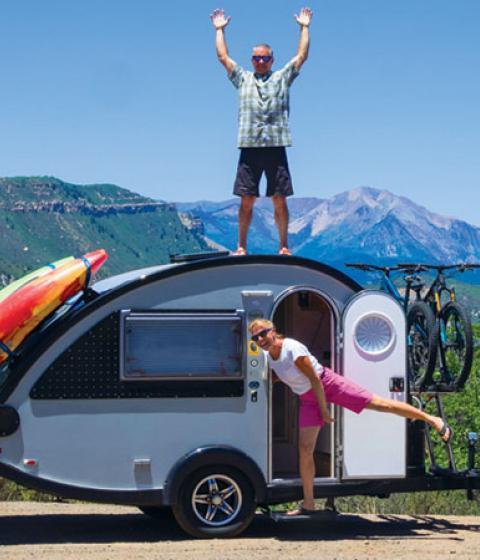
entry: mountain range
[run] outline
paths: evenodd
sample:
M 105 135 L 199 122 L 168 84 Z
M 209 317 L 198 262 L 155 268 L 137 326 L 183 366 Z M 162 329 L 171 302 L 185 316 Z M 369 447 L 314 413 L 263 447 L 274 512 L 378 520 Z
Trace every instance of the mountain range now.
M 327 199 L 311 198 L 296 198 L 289 201 L 290 218 L 289 233 L 290 246 L 294 254 L 326 262 L 342 269 L 345 262 L 359 261 L 388 264 L 401 261 L 431 263 L 480 262 L 480 229 L 463 221 L 433 213 L 404 197 L 397 196 L 387 191 L 366 187 L 360 187 Z M 208 202 L 176 203 L 177 209 L 202 223 L 205 236 L 229 249 L 235 248 L 237 239 L 237 222 L 238 200 L 233 199 L 222 202 Z M 249 253 L 277 252 L 278 239 L 271 202 L 263 197 L 256 203 L 248 241 Z
M 39 266 L 70 254 L 78 255 L 99 247 L 105 248 L 111 256 L 102 271 L 104 276 L 132 269 L 168 262 L 171 254 L 209 251 L 222 248 L 233 249 L 237 244 L 238 198 L 221 202 L 202 201 L 187 203 L 172 203 L 152 199 L 112 184 L 76 185 L 51 177 L 0 178 L 0 285 Z M 466 262 L 480 262 L 480 228 L 461 221 L 435 214 L 409 200 L 386 191 L 367 187 L 360 187 L 328 199 L 310 198 L 290 198 L 290 244 L 294 254 L 314 259 L 344 270 L 365 284 L 367 277 L 344 267 L 345 263 L 355 261 L 386 264 L 402 261 L 439 263 Z M 261 197 L 256 204 L 249 239 L 249 253 L 277 253 L 278 241 L 271 201 Z M 478 284 L 479 273 L 461 279 Z

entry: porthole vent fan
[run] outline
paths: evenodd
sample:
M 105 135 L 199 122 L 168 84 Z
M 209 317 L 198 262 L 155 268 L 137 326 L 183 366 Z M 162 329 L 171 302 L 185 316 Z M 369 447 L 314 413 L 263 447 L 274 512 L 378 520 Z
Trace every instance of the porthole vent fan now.
M 370 355 L 379 355 L 388 351 L 394 342 L 395 334 L 393 326 L 391 322 L 387 317 L 380 314 L 369 314 L 360 318 L 355 325 L 354 334 L 355 343 L 361 351 Z

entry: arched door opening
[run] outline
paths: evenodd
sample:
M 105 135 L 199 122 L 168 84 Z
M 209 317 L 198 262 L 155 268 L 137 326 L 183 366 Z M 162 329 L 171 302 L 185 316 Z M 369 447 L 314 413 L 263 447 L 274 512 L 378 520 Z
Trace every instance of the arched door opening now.
M 322 364 L 327 367 L 334 366 L 335 317 L 330 305 L 318 292 L 304 289 L 290 293 L 278 303 L 272 319 L 279 333 L 298 340 L 307 346 Z M 272 385 L 272 478 L 299 478 L 298 453 L 298 399 L 285 384 L 278 382 Z M 323 428 L 320 433 L 315 451 L 316 477 L 334 477 L 333 445 L 334 437 L 334 424 Z

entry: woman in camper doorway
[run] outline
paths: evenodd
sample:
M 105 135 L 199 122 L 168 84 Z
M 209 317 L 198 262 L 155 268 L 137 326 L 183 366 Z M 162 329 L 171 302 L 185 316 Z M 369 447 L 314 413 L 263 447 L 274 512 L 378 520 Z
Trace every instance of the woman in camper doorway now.
M 252 340 L 267 354 L 268 363 L 279 379 L 288 385 L 300 397 L 299 422 L 299 458 L 303 492 L 303 504 L 288 515 L 311 514 L 315 509 L 313 490 L 315 472 L 314 451 L 319 431 L 324 424 L 335 422 L 330 415 L 328 404 L 332 403 L 358 413 L 366 409 L 395 414 L 409 419 L 423 421 L 436 430 L 444 441 L 448 442 L 452 435 L 452 428 L 439 417 L 430 415 L 405 403 L 383 398 L 372 393 L 340 375 L 321 365 L 303 344 L 291 338 L 286 338 L 279 334 L 271 321 L 257 318 L 249 326 Z

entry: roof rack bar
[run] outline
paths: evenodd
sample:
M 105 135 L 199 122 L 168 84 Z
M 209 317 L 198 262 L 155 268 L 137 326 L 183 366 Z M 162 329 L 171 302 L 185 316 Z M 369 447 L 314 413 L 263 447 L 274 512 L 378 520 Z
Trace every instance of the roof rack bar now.
M 226 256 L 231 253 L 228 251 L 213 251 L 209 252 L 204 252 L 185 254 L 170 254 L 170 263 L 179 263 L 183 262 L 207 259 Z

